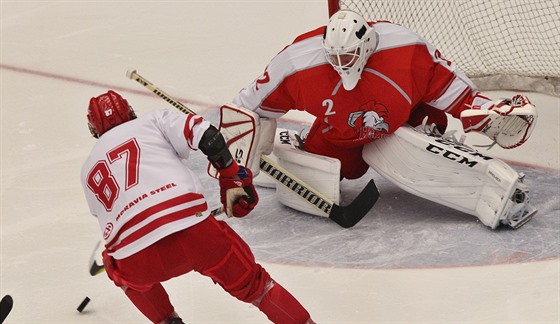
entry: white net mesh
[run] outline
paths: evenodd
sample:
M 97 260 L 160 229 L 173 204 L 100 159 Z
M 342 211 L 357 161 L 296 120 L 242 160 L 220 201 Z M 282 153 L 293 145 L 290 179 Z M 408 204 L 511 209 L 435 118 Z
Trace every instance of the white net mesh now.
M 403 25 L 425 37 L 441 51 L 444 56 L 455 63 L 483 89 L 509 89 L 532 90 L 560 96 L 560 0 L 360 0 L 341 0 L 338 4 L 341 9 L 349 9 L 359 12 L 371 21 L 386 20 Z M 330 7 L 332 11 L 336 11 L 336 7 Z

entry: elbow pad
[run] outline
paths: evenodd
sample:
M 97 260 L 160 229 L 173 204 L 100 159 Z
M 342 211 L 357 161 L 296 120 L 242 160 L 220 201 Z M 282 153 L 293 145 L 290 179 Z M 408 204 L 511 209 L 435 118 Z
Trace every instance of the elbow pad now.
M 232 165 L 233 159 L 231 154 L 222 135 L 215 126 L 211 125 L 204 133 L 201 139 L 199 144 L 199 148 L 207 157 L 210 163 L 218 170 L 225 169 Z

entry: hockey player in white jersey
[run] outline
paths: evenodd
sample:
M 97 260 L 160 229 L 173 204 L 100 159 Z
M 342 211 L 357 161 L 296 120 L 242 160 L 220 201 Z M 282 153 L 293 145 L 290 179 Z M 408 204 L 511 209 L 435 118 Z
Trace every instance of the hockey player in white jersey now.
M 250 248 L 227 224 L 211 215 L 199 177 L 183 163 L 192 151 L 201 150 L 218 171 L 221 201 L 228 216 L 242 217 L 248 214 L 258 202 L 258 196 L 252 183 L 252 171 L 236 163 L 217 129 L 200 116 L 167 110 L 156 110 L 137 118 L 127 101 L 113 90 L 90 99 L 87 117 L 90 131 L 98 139 L 82 169 L 81 180 L 90 211 L 97 218 L 105 244 L 103 260 L 107 275 L 117 286 L 121 287 L 133 304 L 153 323 L 183 323 L 173 307 L 161 282 L 194 270 L 210 278 L 236 299 L 255 305 L 274 323 L 313 323 L 308 312 L 292 295 L 270 277 L 267 271 L 256 262 Z

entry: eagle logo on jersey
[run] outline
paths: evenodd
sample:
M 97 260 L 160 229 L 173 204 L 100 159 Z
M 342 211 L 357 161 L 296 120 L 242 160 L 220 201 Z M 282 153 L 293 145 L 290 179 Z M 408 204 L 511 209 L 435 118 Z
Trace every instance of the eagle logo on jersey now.
M 349 114 L 348 121 L 348 125 L 359 130 L 360 134 L 358 140 L 366 138 L 373 139 L 381 138 L 382 137 L 389 132 L 389 125 L 385 120 L 388 115 L 386 107 L 382 104 L 371 101 L 361 106 L 360 110 Z

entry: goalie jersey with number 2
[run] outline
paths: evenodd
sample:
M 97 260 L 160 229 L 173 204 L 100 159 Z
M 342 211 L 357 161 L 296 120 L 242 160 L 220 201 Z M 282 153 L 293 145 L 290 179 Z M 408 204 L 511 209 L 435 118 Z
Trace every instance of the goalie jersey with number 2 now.
M 529 138 L 536 124 L 537 110 L 525 96 L 519 95 L 507 100 L 492 100 L 482 95 L 464 74 L 432 45 L 415 33 L 402 26 L 383 21 L 372 23 L 352 11 L 342 10 L 332 15 L 328 24 L 299 36 L 272 59 L 261 76 L 239 92 L 231 106 L 249 111 L 264 120 L 279 118 L 290 110 L 303 110 L 316 117 L 303 146 L 304 151 L 314 157 L 319 156 L 340 160 L 339 178 L 357 179 L 363 176 L 370 167 L 403 189 L 433 201 L 476 216 L 486 225 L 492 228 L 504 223 L 518 229 L 537 212 L 528 202 L 528 189 L 522 182 L 523 177 L 502 161 L 485 156 L 448 136 L 442 137 L 447 127 L 447 117 L 460 119 L 465 133 L 478 132 L 487 135 L 492 142 L 506 149 L 512 149 L 521 145 Z M 270 139 L 275 133 L 268 129 L 264 147 L 253 140 L 250 146 L 256 155 L 271 151 Z M 301 163 L 300 168 L 316 169 L 312 163 Z M 303 171 L 303 180 L 312 185 L 316 179 L 307 179 Z M 231 126 L 231 121 L 221 120 Z M 467 177 L 470 185 L 464 184 Z

